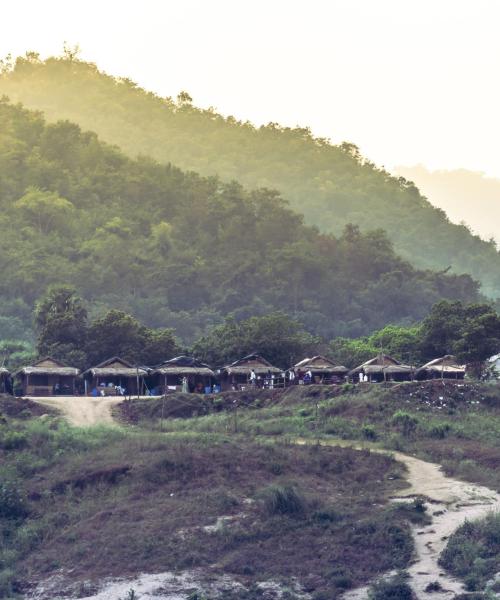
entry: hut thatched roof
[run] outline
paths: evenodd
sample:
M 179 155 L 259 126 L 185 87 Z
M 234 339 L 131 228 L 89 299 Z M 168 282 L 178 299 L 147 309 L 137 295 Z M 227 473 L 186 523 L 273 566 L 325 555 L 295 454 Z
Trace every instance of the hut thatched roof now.
M 251 354 L 236 361 L 229 365 L 222 368 L 221 371 L 230 375 L 233 374 L 242 374 L 246 375 L 250 374 L 252 370 L 259 375 L 270 373 L 273 374 L 278 374 L 282 373 L 282 370 L 274 366 L 261 356 L 257 354 Z
M 0 375 L 6 375 L 10 374 L 10 372 L 7 368 L 3 367 L 0 367 Z
M 382 374 L 386 373 L 390 374 L 405 373 L 410 373 L 416 369 L 411 366 L 401 364 L 399 361 L 388 355 L 382 353 L 367 361 L 350 371 L 348 375 L 354 375 L 360 372 L 367 374 Z
M 84 372 L 83 375 L 90 374 L 95 377 L 104 377 L 108 376 L 127 377 L 145 376 L 149 372 L 144 368 L 140 367 L 136 367 L 127 361 L 118 357 L 113 357 L 89 369 Z
M 315 373 L 335 373 L 344 374 L 348 372 L 349 368 L 337 364 L 333 361 L 321 355 L 318 355 L 311 358 L 306 358 L 294 365 L 294 369 L 308 369 Z
M 153 370 L 153 374 L 168 375 L 170 374 L 175 375 L 177 374 L 182 375 L 197 375 L 210 376 L 214 377 L 215 373 L 211 370 L 209 366 L 194 358 L 182 355 L 169 360 Z
M 465 373 L 465 365 L 459 365 L 457 360 L 455 356 L 451 355 L 445 355 L 445 356 L 432 360 L 427 363 L 418 369 L 418 373 L 425 371 L 433 372 L 438 373 Z
M 59 360 L 51 357 L 46 357 L 39 360 L 32 365 L 24 367 L 17 371 L 17 374 L 26 375 L 47 375 L 70 376 L 78 376 L 80 372 L 78 368 L 71 367 Z

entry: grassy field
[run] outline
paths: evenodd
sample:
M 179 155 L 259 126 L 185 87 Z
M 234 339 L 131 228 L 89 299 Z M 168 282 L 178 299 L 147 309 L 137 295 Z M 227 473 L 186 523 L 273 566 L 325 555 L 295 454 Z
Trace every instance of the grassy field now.
M 392 569 L 403 569 L 411 558 L 413 546 L 408 523 L 426 520 L 418 505 L 387 504 L 388 497 L 404 486 L 402 467 L 387 456 L 347 448 L 292 445 L 246 435 L 234 435 L 225 428 L 233 420 L 230 412 L 169 422 L 169 434 L 137 427 L 76 429 L 53 417 L 36 415 L 37 409 L 24 402 L 0 401 L 3 414 L 0 427 L 0 597 L 17 597 L 30 581 L 39 581 L 58 570 L 71 571 L 72 581 L 95 581 L 102 577 L 132 575 L 141 572 L 180 571 L 200 567 L 215 573 L 227 573 L 241 580 L 250 590 L 255 582 L 273 578 L 287 585 L 294 577 L 316 599 L 337 598 L 342 591 Z M 258 412 L 249 413 L 243 428 L 249 431 Z M 262 411 L 280 411 L 287 407 L 271 407 Z M 307 423 L 307 416 L 297 416 Z
M 285 392 L 226 394 L 202 398 L 192 395 L 175 395 L 165 400 L 127 401 L 118 412 L 127 428 L 73 429 L 37 406 L 18 401 L 2 400 L 0 432 L 0 597 L 15 597 L 29 581 L 38 581 L 55 571 L 72 569 L 71 578 L 81 582 L 109 576 L 199 568 L 234 576 L 251 590 L 255 582 L 273 578 L 288 586 L 294 577 L 317 600 L 337 597 L 345 590 L 392 569 L 404 569 L 413 554 L 409 523 L 426 521 L 418 505 L 387 504 L 388 497 L 404 486 L 402 467 L 386 456 L 341 447 L 299 446 L 289 443 L 295 438 L 336 438 L 403 451 L 443 464 L 447 473 L 500 490 L 500 394 L 495 386 L 472 384 L 406 384 L 389 388 L 379 386 L 297 387 Z M 498 554 L 488 541 L 484 542 L 484 527 L 476 526 L 477 544 L 470 550 L 459 531 L 444 555 L 442 566 L 465 579 L 470 589 L 480 589 L 497 564 Z M 375 599 L 388 593 L 385 583 L 373 589 Z M 403 579 L 396 579 L 393 588 L 404 589 Z
M 467 382 L 458 383 L 436 382 L 411 383 L 388 387 L 380 386 L 343 386 L 332 389 L 316 387 L 296 387 L 283 393 L 275 393 L 268 397 L 216 398 L 207 402 L 197 418 L 189 418 L 188 403 L 196 402 L 196 398 L 170 398 L 164 403 L 155 400 L 147 407 L 128 406 L 128 414 L 135 414 L 136 427 L 142 429 L 231 435 L 256 440 L 268 439 L 321 438 L 339 438 L 359 444 L 397 450 L 443 465 L 446 474 L 500 491 L 500 388 L 496 385 Z M 481 590 L 500 568 L 500 547 L 498 543 L 498 517 L 492 517 L 483 523 L 466 524 L 450 541 L 442 559 L 442 566 L 463 580 L 470 591 Z M 372 590 L 375 597 L 388 593 L 384 583 L 381 588 Z M 161 419 L 161 411 L 179 414 L 178 418 Z M 479 592 L 469 598 L 482 598 Z M 398 580 L 395 584 L 396 590 L 402 582 Z
M 381 447 L 407 452 L 428 460 L 442 464 L 447 474 L 485 485 L 500 491 L 500 385 L 467 383 L 459 384 L 437 381 L 433 382 L 402 384 L 390 387 L 376 386 L 340 386 L 333 389 L 319 386 L 295 387 L 283 393 L 274 392 L 266 397 L 248 395 L 239 402 L 233 393 L 228 399 L 224 394 L 209 401 L 203 399 L 203 410 L 198 407 L 198 398 L 192 395 L 169 397 L 165 403 L 160 400 L 133 401 L 122 410 L 122 418 L 133 416 L 130 420 L 140 429 L 186 432 L 236 434 L 253 438 L 298 438 L 332 437 L 374 444 Z M 194 413 L 198 418 L 187 418 Z

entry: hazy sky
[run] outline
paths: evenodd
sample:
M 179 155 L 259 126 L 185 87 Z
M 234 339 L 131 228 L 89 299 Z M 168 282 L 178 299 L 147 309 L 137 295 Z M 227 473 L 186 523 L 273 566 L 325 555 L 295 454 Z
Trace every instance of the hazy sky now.
M 356 143 L 369 158 L 390 169 L 393 165 L 421 163 L 431 168 L 469 168 L 500 178 L 499 142 L 500 138 L 500 0 L 80 0 L 27 0 L 2 4 L 0 27 L 0 55 L 24 53 L 28 49 L 40 51 L 42 57 L 60 53 L 64 40 L 81 46 L 83 59 L 94 61 L 107 72 L 128 77 L 163 96 L 176 95 L 181 88 L 190 92 L 198 106 L 215 106 L 219 111 L 258 123 L 276 121 L 290 125 L 310 125 L 314 133 L 338 141 L 347 140 Z

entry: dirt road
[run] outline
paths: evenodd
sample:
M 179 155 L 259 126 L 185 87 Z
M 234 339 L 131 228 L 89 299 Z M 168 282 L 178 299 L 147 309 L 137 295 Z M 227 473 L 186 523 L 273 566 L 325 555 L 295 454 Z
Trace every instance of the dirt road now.
M 124 397 L 109 397 L 65 396 L 53 396 L 51 397 L 30 397 L 31 400 L 45 406 L 58 410 L 68 421 L 71 425 L 81 427 L 86 427 L 104 424 L 105 425 L 117 424 L 113 419 L 111 411 L 112 407 L 124 401 Z

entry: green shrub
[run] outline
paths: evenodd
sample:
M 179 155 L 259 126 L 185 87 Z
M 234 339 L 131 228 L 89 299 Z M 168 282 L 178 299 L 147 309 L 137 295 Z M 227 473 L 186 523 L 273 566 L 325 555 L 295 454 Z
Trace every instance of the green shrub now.
M 0 598 L 10 598 L 14 596 L 14 584 L 15 572 L 9 568 L 0 570 Z
M 378 437 L 377 432 L 374 426 L 370 425 L 364 425 L 362 428 L 362 433 L 364 438 L 371 441 L 375 441 Z
M 187 600 L 207 600 L 207 599 L 206 595 L 202 592 L 198 591 L 193 591 L 187 598 Z
M 333 577 L 331 582 L 337 589 L 344 590 L 350 589 L 353 585 L 353 583 L 352 578 L 347 575 L 340 575 Z
M 397 434 L 393 434 L 388 437 L 386 444 L 386 448 L 397 451 L 405 451 L 405 441 L 401 435 Z
M 265 489 L 262 494 L 264 499 L 264 504 L 266 512 L 270 515 L 277 515 L 300 516 L 304 514 L 306 509 L 306 503 L 302 495 L 295 486 L 291 485 L 280 486 L 276 485 L 272 485 Z
M 476 591 L 483 589 L 487 581 L 491 579 L 500 569 L 500 514 L 492 513 L 483 518 L 475 521 L 467 521 L 453 533 L 439 559 L 439 563 L 454 575 L 460 577 L 464 580 L 467 590 Z
M 418 423 L 418 419 L 412 415 L 402 410 L 398 410 L 393 414 L 392 419 L 392 424 L 400 430 L 404 437 L 409 437 L 415 433 Z
M 4 480 L 0 482 L 0 517 L 8 519 L 16 519 L 26 516 L 27 512 L 26 497 L 24 492 L 19 483 L 15 481 Z
M 453 427 L 448 423 L 439 423 L 441 424 L 436 424 L 432 426 L 429 430 L 429 436 L 433 438 L 439 439 L 443 439 L 447 437 L 451 432 Z
M 326 523 L 332 523 L 340 521 L 343 516 L 333 509 L 321 509 L 315 511 L 312 515 L 312 519 L 317 520 L 315 521 Z
M 13 431 L 9 431 L 0 437 L 0 447 L 6 450 L 15 450 L 23 448 L 28 445 L 28 439 L 25 433 L 21 432 Z
M 368 595 L 370 600 L 413 600 L 414 596 L 411 588 L 406 581 L 406 576 L 403 574 L 399 574 L 389 580 L 381 580 L 375 583 L 371 588 Z

